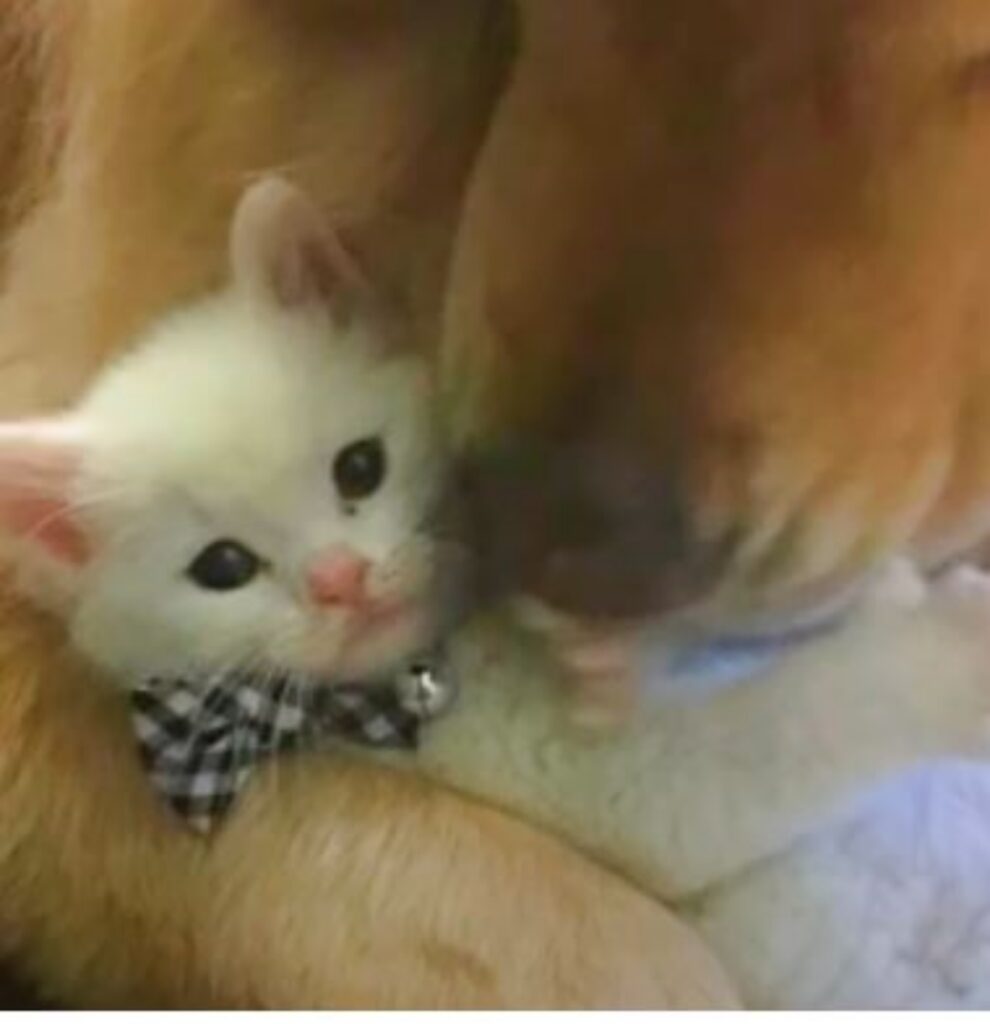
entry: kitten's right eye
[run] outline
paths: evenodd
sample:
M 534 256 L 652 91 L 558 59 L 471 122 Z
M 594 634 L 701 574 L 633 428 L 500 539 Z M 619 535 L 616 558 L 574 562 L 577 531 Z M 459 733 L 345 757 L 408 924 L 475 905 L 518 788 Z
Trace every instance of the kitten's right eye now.
M 258 556 L 237 541 L 226 539 L 212 542 L 200 552 L 188 567 L 187 574 L 197 585 L 205 589 L 220 591 L 236 589 L 244 586 L 256 576 L 262 564 Z
M 384 447 L 379 437 L 367 437 L 353 442 L 339 451 L 333 463 L 333 476 L 336 487 L 341 497 L 348 501 L 355 501 L 370 497 L 380 486 L 386 474 L 386 457 Z

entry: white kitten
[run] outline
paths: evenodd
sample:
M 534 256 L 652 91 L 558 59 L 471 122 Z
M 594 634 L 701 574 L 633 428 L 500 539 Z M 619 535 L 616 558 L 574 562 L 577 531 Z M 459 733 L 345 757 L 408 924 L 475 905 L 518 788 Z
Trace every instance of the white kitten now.
M 75 409 L 57 419 L 0 425 L 0 520 L 12 536 L 25 588 L 65 617 L 75 645 L 120 680 L 134 681 L 153 675 L 200 675 L 235 668 L 279 669 L 316 674 L 325 680 L 366 677 L 386 670 L 431 640 L 436 618 L 432 591 L 438 550 L 428 530 L 439 494 L 440 466 L 426 371 L 419 359 L 389 349 L 387 327 L 342 248 L 301 193 L 271 178 L 249 189 L 235 213 L 230 242 L 232 281 L 228 289 L 169 315 L 140 338 L 132 353 L 107 369 Z

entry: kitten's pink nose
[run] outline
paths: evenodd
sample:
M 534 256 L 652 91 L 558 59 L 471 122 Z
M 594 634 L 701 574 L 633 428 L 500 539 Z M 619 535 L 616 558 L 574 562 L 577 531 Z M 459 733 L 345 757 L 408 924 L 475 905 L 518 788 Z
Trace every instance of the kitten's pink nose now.
M 345 548 L 333 548 L 319 555 L 308 570 L 307 583 L 311 599 L 319 605 L 349 605 L 361 603 L 366 597 L 365 583 L 369 568 L 368 560 Z

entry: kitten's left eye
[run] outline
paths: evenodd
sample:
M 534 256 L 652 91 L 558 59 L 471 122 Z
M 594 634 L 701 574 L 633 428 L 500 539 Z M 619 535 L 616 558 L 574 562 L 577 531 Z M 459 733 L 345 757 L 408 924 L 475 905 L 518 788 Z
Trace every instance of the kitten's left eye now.
M 366 498 L 377 490 L 384 479 L 386 471 L 386 459 L 384 447 L 379 437 L 369 437 L 354 442 L 339 451 L 333 463 L 333 478 L 337 489 L 342 498 L 351 501 Z
M 262 563 L 256 554 L 235 540 L 223 539 L 211 543 L 200 552 L 187 569 L 188 576 L 203 589 L 221 591 L 237 589 L 244 586 L 252 580 L 261 569 Z

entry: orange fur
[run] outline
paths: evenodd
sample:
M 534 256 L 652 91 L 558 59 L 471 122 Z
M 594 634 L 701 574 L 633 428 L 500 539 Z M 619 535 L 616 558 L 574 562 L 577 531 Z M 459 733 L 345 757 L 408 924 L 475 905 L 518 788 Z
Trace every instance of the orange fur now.
M 209 844 L 177 827 L 136 765 L 126 713 L 118 695 L 87 676 L 49 625 L 5 607 L 0 657 L 5 667 L 0 752 L 0 800 L 5 826 L 0 845 L 0 937 L 50 992 L 87 1006 L 230 1007 L 603 1007 L 727 1005 L 732 1000 L 713 963 L 688 930 L 624 882 L 527 826 L 409 776 L 345 759 L 284 759 L 266 772 L 216 840 Z
M 54 995 L 83 1005 L 423 1007 L 728 1006 L 735 1001 L 718 968 L 693 935 L 654 902 L 584 857 L 525 825 L 417 780 L 341 759 L 286 760 L 270 767 L 218 840 L 208 846 L 176 829 L 152 794 L 135 761 L 122 705 L 73 659 L 54 630 L 7 594 L 0 605 L 0 942 Z M 3 414 L 50 409 L 69 399 L 140 323 L 217 279 L 230 206 L 250 175 L 273 167 L 289 173 L 337 216 L 372 275 L 405 302 L 425 338 L 432 332 L 460 188 L 501 72 L 500 22 L 494 3 L 309 0 L 277 5 L 253 0 L 21 0 L 0 12 L 0 25 L 31 62 L 3 67 L 32 109 L 26 132 L 20 115 L 0 121 L 13 164 L 0 163 L 4 192 L 29 209 L 11 240 L 0 317 Z
M 701 4 L 676 0 L 520 0 L 522 52 L 472 180 L 454 266 L 444 349 L 456 429 L 482 448 L 521 431 L 527 444 L 561 439 L 605 446 L 612 463 L 626 462 L 661 491 L 617 515 L 616 535 L 657 532 L 667 503 L 687 524 L 674 558 L 707 544 L 744 605 L 799 597 L 806 585 L 841 581 L 892 548 L 913 542 L 932 560 L 990 530 L 990 406 L 987 402 L 990 240 L 990 8 L 980 0 L 808 0 L 710 0 Z M 614 571 L 599 588 L 629 589 L 628 572 Z M 534 548 L 532 509 L 520 516 Z M 652 556 L 642 544 L 624 566 Z M 662 605 L 663 593 L 649 592 L 643 602 Z M 536 490 L 546 491 L 546 474 L 535 473 Z

